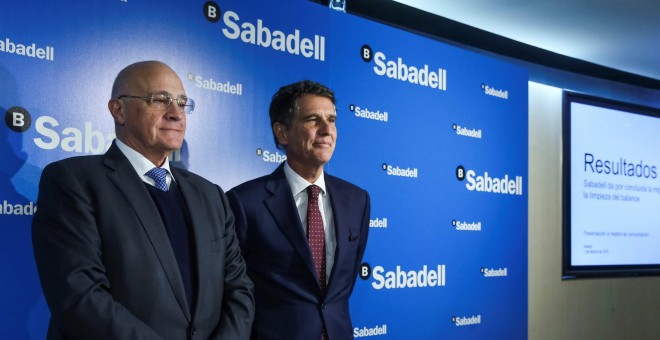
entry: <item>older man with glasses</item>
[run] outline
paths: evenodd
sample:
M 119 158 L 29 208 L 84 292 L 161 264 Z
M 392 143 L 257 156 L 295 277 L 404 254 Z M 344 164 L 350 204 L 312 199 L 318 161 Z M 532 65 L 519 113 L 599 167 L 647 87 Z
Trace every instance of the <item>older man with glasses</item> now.
M 108 107 L 114 121 L 117 138 L 105 155 L 74 157 L 52 163 L 44 169 L 39 186 L 38 208 L 32 224 L 35 257 L 44 293 L 52 315 L 48 331 L 48 339 L 248 339 L 254 313 L 253 286 L 247 275 L 234 230 L 234 218 L 221 188 L 193 173 L 169 165 L 168 156 L 183 144 L 187 115 L 194 110 L 194 101 L 186 96 L 181 80 L 171 68 L 160 62 L 148 61 L 131 64 L 119 73 L 114 83 Z

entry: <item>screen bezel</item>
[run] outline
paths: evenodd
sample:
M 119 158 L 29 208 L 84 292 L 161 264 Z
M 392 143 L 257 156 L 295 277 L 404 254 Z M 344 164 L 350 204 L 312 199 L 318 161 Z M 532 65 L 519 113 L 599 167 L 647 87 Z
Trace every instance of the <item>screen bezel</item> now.
M 563 133 L 562 159 L 562 276 L 563 280 L 583 278 L 603 278 L 649 276 L 660 276 L 660 263 L 651 265 L 572 265 L 571 260 L 571 145 L 571 103 L 577 103 L 625 112 L 634 115 L 642 115 L 660 119 L 660 109 L 612 100 L 564 90 L 563 94 L 562 135 Z

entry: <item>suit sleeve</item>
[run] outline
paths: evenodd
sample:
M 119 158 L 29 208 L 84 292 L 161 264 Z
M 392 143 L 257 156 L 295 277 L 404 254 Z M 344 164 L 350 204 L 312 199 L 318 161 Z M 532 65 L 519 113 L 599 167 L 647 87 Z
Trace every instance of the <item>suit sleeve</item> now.
M 226 252 L 224 292 L 223 297 L 223 310 L 221 320 L 218 328 L 212 338 L 219 339 L 249 339 L 253 319 L 255 311 L 255 304 L 253 294 L 253 284 L 247 275 L 245 262 L 242 256 L 234 224 L 234 215 L 222 190 L 218 187 L 222 201 L 222 207 L 226 212 L 227 217 L 225 226 Z
M 243 257 L 247 258 L 249 251 L 249 244 L 247 241 L 248 233 L 247 222 L 247 218 L 241 201 L 235 191 L 231 190 L 227 192 L 227 197 L 232 211 L 234 216 L 234 223 L 237 236 Z
M 159 335 L 109 295 L 110 284 L 102 260 L 101 241 L 95 219 L 96 210 L 92 202 L 94 194 L 85 189 L 70 171 L 60 164 L 55 163 L 46 167 L 42 174 L 39 187 L 38 208 L 32 222 L 32 238 L 36 263 L 45 297 L 51 312 L 51 322 L 49 333 L 58 333 L 60 337 L 71 339 L 161 339 Z
M 363 257 L 365 251 L 368 238 L 369 229 L 370 211 L 370 198 L 369 194 L 365 190 L 365 201 L 363 214 L 360 228 L 361 232 L 356 260 L 355 266 L 355 270 L 353 283 L 353 287 L 351 287 L 351 293 L 355 284 L 355 280 L 359 274 L 362 261 Z

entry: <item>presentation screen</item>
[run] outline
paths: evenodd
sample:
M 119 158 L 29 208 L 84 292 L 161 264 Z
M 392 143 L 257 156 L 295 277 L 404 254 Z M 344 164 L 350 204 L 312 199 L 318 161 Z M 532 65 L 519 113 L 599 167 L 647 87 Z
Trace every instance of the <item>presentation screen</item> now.
M 660 110 L 566 92 L 564 96 L 564 147 L 563 158 L 564 174 L 563 200 L 564 222 L 563 245 L 563 275 L 565 279 L 584 277 L 660 275 L 660 162 Z

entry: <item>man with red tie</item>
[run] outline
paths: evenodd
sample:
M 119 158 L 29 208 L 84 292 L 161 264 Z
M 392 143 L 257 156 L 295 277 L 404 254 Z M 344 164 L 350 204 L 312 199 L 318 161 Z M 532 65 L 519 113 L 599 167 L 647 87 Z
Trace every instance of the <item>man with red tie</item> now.
M 337 135 L 336 122 L 337 117 L 334 93 L 326 87 L 313 81 L 303 81 L 281 87 L 272 98 L 269 113 L 276 146 L 285 151 L 287 159 L 271 174 L 244 183 L 227 192 L 236 220 L 235 225 L 243 256 L 247 264 L 248 274 L 254 283 L 256 308 L 252 332 L 252 339 L 352 339 L 352 324 L 349 312 L 349 299 L 355 283 L 366 246 L 370 213 L 370 198 L 366 191 L 354 185 L 324 172 L 324 167 L 334 152 Z

